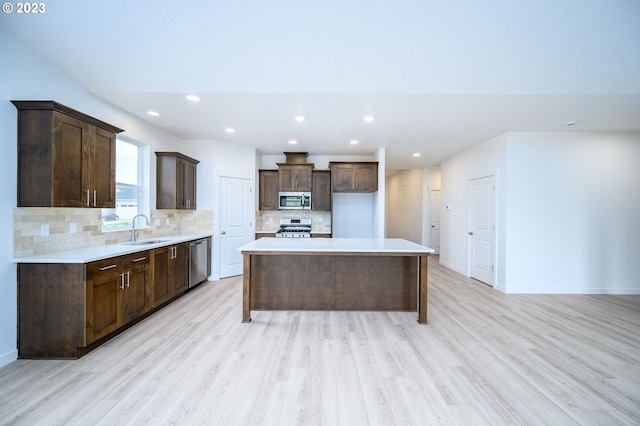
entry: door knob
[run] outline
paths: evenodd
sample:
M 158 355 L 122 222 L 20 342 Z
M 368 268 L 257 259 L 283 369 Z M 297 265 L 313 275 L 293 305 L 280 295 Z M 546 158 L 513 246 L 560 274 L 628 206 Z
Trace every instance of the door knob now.
M 225 235 L 226 233 L 226 231 L 222 231 L 222 234 Z

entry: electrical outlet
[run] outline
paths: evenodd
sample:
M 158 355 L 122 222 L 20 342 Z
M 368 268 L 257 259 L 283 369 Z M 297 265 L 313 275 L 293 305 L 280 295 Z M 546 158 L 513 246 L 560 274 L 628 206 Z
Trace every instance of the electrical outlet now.
M 168 225 L 170 224 L 170 219 L 168 218 L 167 217 L 165 222 L 167 226 Z
M 70 223 L 69 228 L 71 234 L 72 232 L 72 234 L 77 232 L 77 228 L 76 223 Z
M 154 222 L 155 222 L 155 226 L 158 227 L 160 226 L 160 219 L 158 218 L 156 218 Z
M 49 225 L 47 224 L 42 224 L 41 227 L 41 236 L 48 236 L 49 234 Z

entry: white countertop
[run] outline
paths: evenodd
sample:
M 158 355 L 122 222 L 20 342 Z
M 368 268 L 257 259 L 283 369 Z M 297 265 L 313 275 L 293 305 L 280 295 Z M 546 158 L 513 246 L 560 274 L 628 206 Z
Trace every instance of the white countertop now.
M 365 238 L 261 238 L 238 248 L 242 253 L 249 252 L 280 252 L 284 253 L 309 252 L 344 253 L 384 253 L 395 254 L 399 253 L 420 254 L 434 253 L 433 249 L 403 239 L 393 238 L 375 238 L 371 239 Z
M 16 258 L 12 259 L 14 263 L 86 263 L 113 257 L 176 244 L 183 242 L 195 240 L 212 236 L 209 234 L 196 234 L 194 235 L 164 236 L 160 237 L 156 237 L 140 240 L 137 242 L 154 241 L 159 241 L 152 244 L 141 244 L 135 245 L 127 243 L 121 243 L 90 247 L 66 251 Z

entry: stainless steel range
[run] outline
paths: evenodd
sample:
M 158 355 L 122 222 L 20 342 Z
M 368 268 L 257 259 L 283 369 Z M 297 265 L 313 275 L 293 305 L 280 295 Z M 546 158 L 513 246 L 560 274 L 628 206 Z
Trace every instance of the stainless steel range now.
M 280 229 L 277 231 L 275 236 L 278 238 L 309 238 L 311 235 L 311 223 L 312 223 L 311 219 L 280 219 Z

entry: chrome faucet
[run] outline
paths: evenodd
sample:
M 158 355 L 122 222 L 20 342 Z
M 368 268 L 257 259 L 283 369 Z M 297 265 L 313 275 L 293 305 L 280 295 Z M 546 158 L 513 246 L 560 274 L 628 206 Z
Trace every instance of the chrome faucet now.
M 135 224 L 136 219 L 141 216 L 145 218 L 147 226 L 150 226 L 150 222 L 148 217 L 146 215 L 142 214 L 138 214 L 132 218 L 132 224 L 131 233 L 132 231 L 131 241 L 134 242 L 136 241 Z

